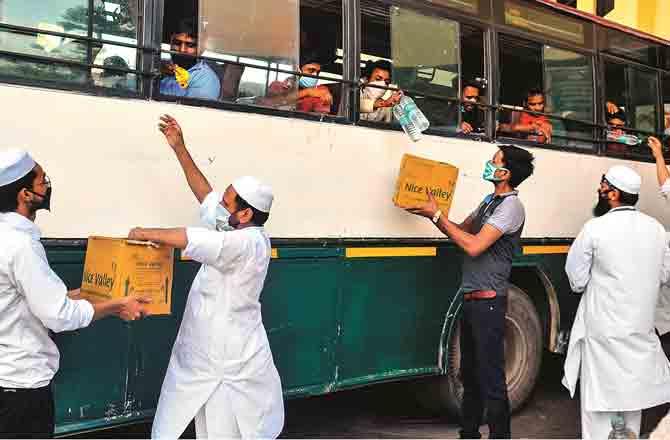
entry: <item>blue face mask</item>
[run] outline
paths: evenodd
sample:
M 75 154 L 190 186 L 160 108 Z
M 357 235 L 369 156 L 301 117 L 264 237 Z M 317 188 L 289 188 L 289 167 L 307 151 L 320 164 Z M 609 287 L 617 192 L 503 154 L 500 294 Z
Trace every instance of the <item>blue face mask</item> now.
M 318 83 L 318 78 L 306 77 L 300 77 L 299 82 L 300 87 L 305 88 L 311 88 L 315 87 Z
M 502 179 L 495 176 L 495 172 L 498 170 L 508 171 L 507 169 L 502 167 L 498 167 L 491 161 L 487 161 L 482 175 L 483 179 L 492 182 L 498 182 L 502 180 Z

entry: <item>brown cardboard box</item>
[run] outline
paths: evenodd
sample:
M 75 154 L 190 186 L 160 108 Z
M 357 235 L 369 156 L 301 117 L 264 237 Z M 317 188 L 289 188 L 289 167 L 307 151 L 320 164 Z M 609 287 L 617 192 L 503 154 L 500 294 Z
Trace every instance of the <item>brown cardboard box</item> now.
M 173 276 L 174 254 L 173 248 L 167 247 L 156 248 L 145 243 L 129 241 L 125 239 L 121 239 L 102 237 L 90 237 L 88 241 L 81 292 L 83 297 L 93 301 L 107 300 L 131 295 L 148 296 L 152 298 L 152 303 L 146 307 L 151 314 L 165 315 L 171 313 L 171 292 Z
M 459 172 L 458 168 L 446 163 L 431 160 L 407 154 L 403 155 L 396 187 L 396 193 L 393 199 L 395 205 L 404 208 L 413 207 L 427 202 L 426 188 L 436 199 L 443 216 L 447 216 L 451 205 Z

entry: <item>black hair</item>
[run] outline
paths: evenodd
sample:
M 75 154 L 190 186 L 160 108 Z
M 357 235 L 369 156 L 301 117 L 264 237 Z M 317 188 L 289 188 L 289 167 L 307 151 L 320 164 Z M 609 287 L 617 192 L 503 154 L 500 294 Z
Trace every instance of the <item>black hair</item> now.
M 526 150 L 512 145 L 503 145 L 499 147 L 503 154 L 503 161 L 506 169 L 508 169 L 511 174 L 509 181 L 510 186 L 515 188 L 519 185 L 531 175 L 533 174 L 534 168 L 534 156 Z
M 300 54 L 299 64 L 300 68 L 308 64 L 317 63 L 315 64 L 323 65 L 323 58 L 318 51 L 314 50 L 303 50 Z
M 34 180 L 38 176 L 34 169 L 27 174 L 27 175 L 16 181 L 4 186 L 0 187 L 0 213 L 16 212 L 18 206 L 17 198 L 20 191 L 25 188 L 33 189 Z
M 195 22 L 191 17 L 186 19 L 180 20 L 175 30 L 172 35 L 182 34 L 186 34 L 196 39 L 198 38 L 198 30 L 195 24 Z
M 480 82 L 473 80 L 467 80 L 462 83 L 462 90 L 465 90 L 465 88 L 470 87 L 475 88 L 481 92 L 482 86 Z
M 526 96 L 526 100 L 531 97 L 534 96 L 540 95 L 544 97 L 545 97 L 545 93 L 543 89 L 539 87 L 531 87 L 527 92 Z
M 389 78 L 392 78 L 393 67 L 392 63 L 386 60 L 381 59 L 376 61 L 367 63 L 364 69 L 363 76 L 369 79 L 376 68 L 377 69 L 384 70 L 389 72 Z
M 252 210 L 253 215 L 251 221 L 257 226 L 263 226 L 267 221 L 269 217 L 269 213 L 263 212 L 257 209 L 252 206 L 244 199 L 238 194 L 236 197 L 236 202 L 238 210 L 243 210 L 248 208 Z
M 626 192 L 623 191 L 615 187 L 619 192 L 620 193 L 619 202 L 623 205 L 631 206 L 635 206 L 638 203 L 639 199 L 639 195 L 637 194 L 633 194 Z

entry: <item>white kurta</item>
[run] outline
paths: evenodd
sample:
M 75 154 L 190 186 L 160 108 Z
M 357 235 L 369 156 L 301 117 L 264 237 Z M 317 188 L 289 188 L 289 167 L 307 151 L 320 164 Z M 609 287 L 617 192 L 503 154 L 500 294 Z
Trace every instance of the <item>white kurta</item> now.
M 659 339 L 654 331 L 654 319 L 660 284 L 668 280 L 670 255 L 663 226 L 654 219 L 633 209 L 621 207 L 587 222 L 571 247 L 566 264 L 566 271 L 573 291 L 583 293 L 571 332 L 563 383 L 574 397 L 578 379 L 583 382 L 581 397 L 585 411 L 634 411 L 655 406 L 670 401 L 670 365 L 662 350 Z
M 284 414 L 282 389 L 280 379 L 274 364 L 261 314 L 260 296 L 266 276 L 271 254 L 270 240 L 262 227 L 250 227 L 229 232 L 220 232 L 202 228 L 187 228 L 188 244 L 183 254 L 202 264 L 190 290 L 183 318 L 163 384 L 152 430 L 152 438 L 178 438 L 195 416 L 197 437 L 216 437 L 273 438 L 278 436 L 283 428 Z M 201 212 L 206 213 L 214 209 L 221 199 L 221 194 L 213 192 L 203 201 Z
M 33 222 L 16 213 L 2 213 L 0 220 L 0 387 L 11 388 L 39 388 L 49 384 L 59 367 L 59 351 L 49 335 L 49 329 L 56 332 L 73 330 L 88 326 L 94 315 L 94 309 L 88 301 L 68 299 L 66 286 L 49 266 L 44 248 L 40 242 L 41 231 Z

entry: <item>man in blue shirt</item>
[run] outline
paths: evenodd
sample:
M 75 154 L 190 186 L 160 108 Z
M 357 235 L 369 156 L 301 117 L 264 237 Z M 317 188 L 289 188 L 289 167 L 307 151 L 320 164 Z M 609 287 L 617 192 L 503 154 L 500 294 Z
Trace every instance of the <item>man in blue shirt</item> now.
M 162 71 L 165 76 L 160 80 L 160 93 L 164 95 L 215 100 L 220 98 L 221 85 L 219 78 L 212 68 L 203 60 L 198 60 L 198 41 L 193 26 L 189 26 L 188 22 L 184 21 L 177 32 L 171 36 L 171 50 L 181 54 L 171 54 L 172 61 L 162 65 Z M 182 89 L 175 77 L 175 65 L 188 71 L 189 75 L 187 86 Z

